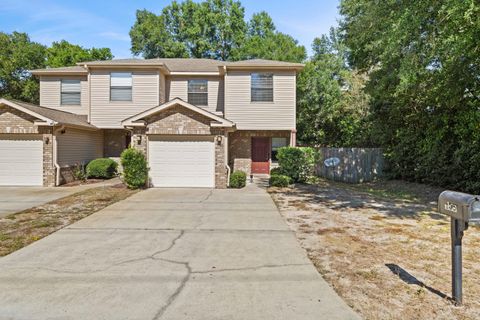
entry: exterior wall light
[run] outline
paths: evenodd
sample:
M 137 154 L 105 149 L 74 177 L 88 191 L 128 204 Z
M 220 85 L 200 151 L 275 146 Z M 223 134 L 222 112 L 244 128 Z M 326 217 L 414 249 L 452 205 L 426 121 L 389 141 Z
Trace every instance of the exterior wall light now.
M 222 141 L 222 136 L 216 136 L 216 141 L 218 145 L 221 145 Z

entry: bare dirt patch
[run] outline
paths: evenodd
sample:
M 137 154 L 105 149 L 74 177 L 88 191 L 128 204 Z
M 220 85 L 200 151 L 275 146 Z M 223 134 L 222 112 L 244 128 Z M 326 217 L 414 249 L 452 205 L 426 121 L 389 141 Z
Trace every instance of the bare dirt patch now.
M 480 229 L 473 227 L 466 232 L 464 239 L 464 307 L 454 307 L 450 300 L 451 289 L 450 256 L 450 224 L 446 217 L 436 212 L 436 199 L 442 190 L 422 185 L 397 181 L 389 181 L 359 185 L 350 185 L 320 180 L 311 185 L 298 185 L 293 188 L 270 188 L 269 191 L 290 227 L 295 231 L 298 239 L 321 274 L 347 302 L 351 306 L 367 319 L 480 319 L 480 233 Z
M 4 256 L 46 236 L 68 225 L 123 199 L 124 199 L 139 191 L 127 189 L 122 183 L 118 185 L 94 188 L 84 191 L 32 208 L 10 215 L 0 219 L 0 256 Z

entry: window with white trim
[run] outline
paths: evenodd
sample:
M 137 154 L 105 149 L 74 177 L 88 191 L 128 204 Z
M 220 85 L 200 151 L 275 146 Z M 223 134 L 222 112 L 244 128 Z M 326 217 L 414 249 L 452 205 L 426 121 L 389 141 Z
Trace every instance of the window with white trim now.
M 273 73 L 251 73 L 251 102 L 273 102 L 274 98 L 273 93 Z
M 80 80 L 70 79 L 62 79 L 61 82 L 61 105 L 80 105 L 81 103 L 81 82 Z
M 207 106 L 208 104 L 208 81 L 206 80 L 189 80 L 188 83 L 188 102 L 194 105 L 201 106 Z
M 132 73 L 126 72 L 112 72 L 110 75 L 110 101 L 132 101 Z
M 277 153 L 279 148 L 287 146 L 287 138 L 283 137 L 272 137 L 271 150 L 271 158 L 273 162 L 277 162 L 278 161 L 277 157 Z

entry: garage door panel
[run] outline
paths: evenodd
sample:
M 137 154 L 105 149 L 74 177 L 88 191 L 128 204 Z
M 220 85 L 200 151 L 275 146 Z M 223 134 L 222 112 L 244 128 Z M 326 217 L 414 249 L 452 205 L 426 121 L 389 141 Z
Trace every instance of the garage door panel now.
M 149 161 L 151 182 L 154 187 L 214 187 L 214 144 L 211 138 L 207 140 L 195 140 L 199 138 L 191 138 L 179 137 L 179 142 L 171 138 L 167 138 L 151 137 L 149 143 Z
M 24 186 L 39 186 L 43 185 L 43 144 L 41 136 L 19 135 L 2 135 L 0 138 L 0 186 L 13 185 Z

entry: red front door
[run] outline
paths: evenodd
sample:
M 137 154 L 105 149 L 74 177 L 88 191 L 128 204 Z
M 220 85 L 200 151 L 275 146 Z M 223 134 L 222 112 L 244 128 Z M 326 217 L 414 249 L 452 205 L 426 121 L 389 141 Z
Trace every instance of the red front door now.
M 270 138 L 266 137 L 252 137 L 252 163 L 251 170 L 252 174 L 269 174 L 270 156 Z

